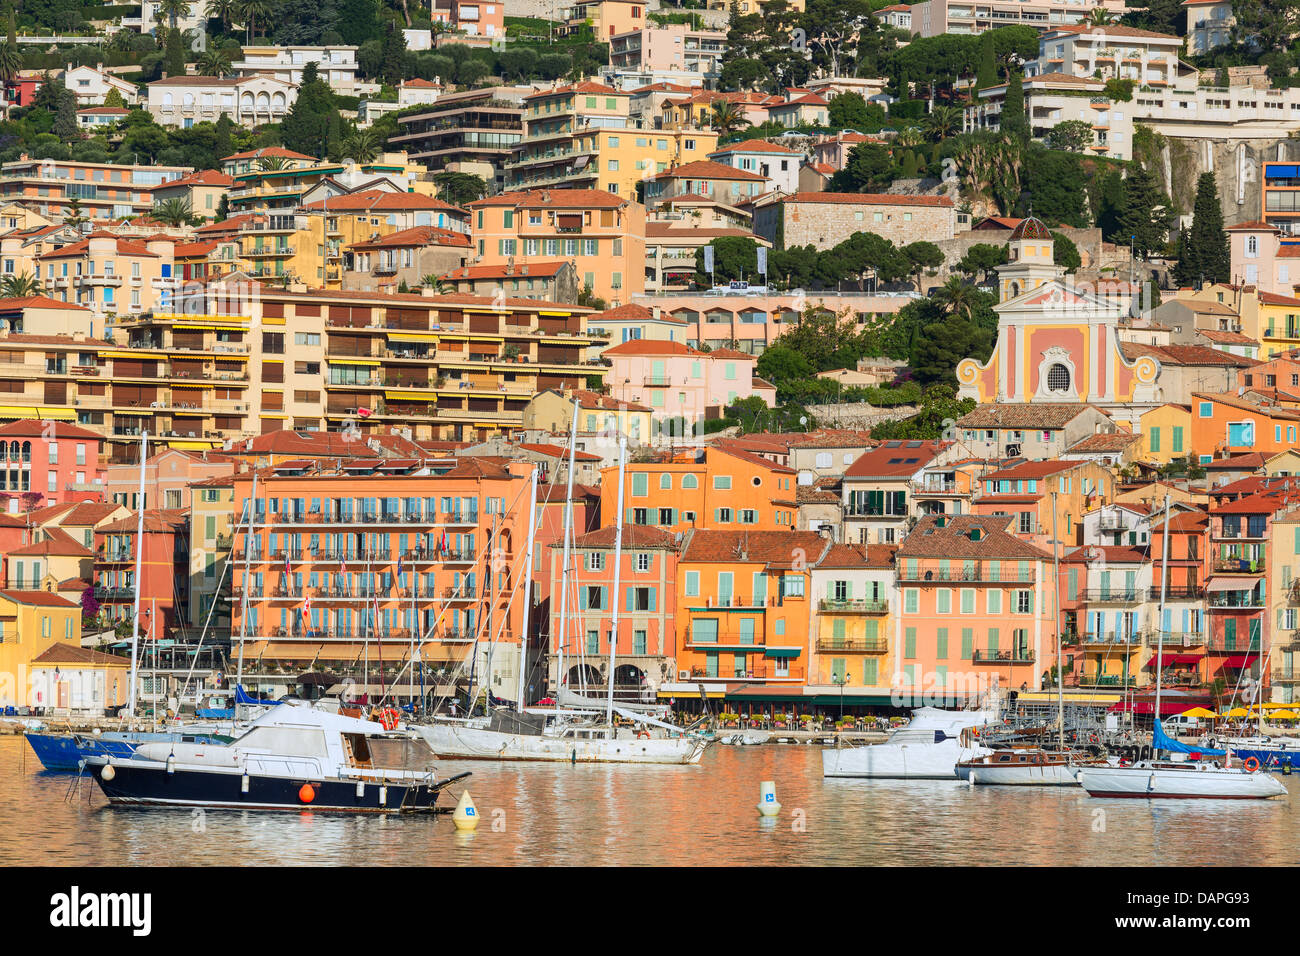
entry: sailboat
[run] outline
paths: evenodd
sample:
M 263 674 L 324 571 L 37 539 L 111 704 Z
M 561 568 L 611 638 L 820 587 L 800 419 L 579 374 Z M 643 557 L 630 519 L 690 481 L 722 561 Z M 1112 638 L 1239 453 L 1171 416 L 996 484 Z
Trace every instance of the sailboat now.
M 906 725 L 894 731 L 885 742 L 850 748 L 827 748 L 822 751 L 824 777 L 925 779 L 956 780 L 955 767 L 958 762 L 992 752 L 968 737 L 968 731 L 996 723 L 997 710 L 953 711 L 930 707 L 914 709 L 912 720 Z
M 1059 586 L 1053 588 L 1056 606 L 1056 644 L 1058 707 L 1056 748 L 1034 747 L 1001 747 L 957 763 L 957 775 L 973 785 L 1067 786 L 1076 786 L 1081 767 L 1104 765 L 1108 762 L 1106 758 L 1067 748 L 1064 739 L 1064 682 L 1060 664 L 1062 657 L 1060 631 L 1059 590 Z M 1056 493 L 1052 492 L 1054 581 L 1059 582 L 1059 544 L 1056 533 Z M 1167 554 L 1168 538 L 1166 534 L 1165 541 Z
M 1129 766 L 1088 767 L 1079 772 L 1079 784 L 1093 797 L 1127 798 L 1181 798 L 1264 799 L 1287 794 L 1286 788 L 1255 761 L 1255 766 L 1231 767 L 1228 751 L 1191 746 L 1171 739 L 1163 731 L 1161 719 L 1161 676 L 1163 668 L 1163 640 L 1158 644 L 1156 673 L 1157 677 L 1152 746 L 1154 754 L 1168 753 L 1169 758 L 1141 761 Z M 1165 496 L 1165 562 L 1168 555 L 1170 495 Z M 1167 575 L 1162 575 L 1161 611 L 1163 611 Z M 1223 766 L 1215 759 L 1204 759 L 1224 757 Z
M 462 720 L 438 718 L 408 726 L 440 756 L 478 759 L 617 763 L 694 764 L 700 760 L 709 741 L 672 725 L 614 703 L 614 679 L 618 608 L 617 600 L 613 607 L 607 695 L 603 717 L 594 709 L 563 709 L 559 707 L 526 711 L 523 705 L 525 661 L 521 660 L 519 691 L 514 711 L 498 709 L 485 718 Z M 532 475 L 527 552 L 527 588 L 531 588 L 531 558 L 535 539 L 537 470 Z M 620 439 L 618 515 L 623 515 L 624 475 L 627 439 Z M 619 567 L 622 549 L 622 524 L 616 528 L 614 593 L 619 594 Z M 573 430 L 570 437 L 570 503 L 578 412 L 575 404 Z M 525 615 L 522 652 L 525 656 L 531 595 L 524 604 Z M 572 509 L 566 505 L 564 533 L 567 545 L 572 529 Z M 628 722 L 631 726 L 617 726 L 615 715 Z M 567 560 L 562 588 L 567 589 Z

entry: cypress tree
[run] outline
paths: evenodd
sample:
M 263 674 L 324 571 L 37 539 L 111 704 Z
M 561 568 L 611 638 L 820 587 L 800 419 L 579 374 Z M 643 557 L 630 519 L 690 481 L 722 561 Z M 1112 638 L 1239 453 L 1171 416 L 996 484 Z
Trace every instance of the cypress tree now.
M 1135 257 L 1144 258 L 1163 244 L 1168 230 L 1165 219 L 1169 199 L 1161 193 L 1152 173 L 1139 163 L 1134 163 L 1124 181 L 1124 198 L 1119 217 L 1120 236 L 1117 241 L 1130 244 Z
M 1003 133 L 1023 141 L 1029 139 L 1030 129 L 1026 108 L 1021 73 L 1015 72 L 1009 80 L 1001 114 L 1000 128 Z
M 1175 246 L 1175 256 L 1177 260 L 1172 271 L 1172 278 L 1175 285 L 1180 288 L 1190 287 L 1197 278 L 1197 270 L 1191 261 L 1188 249 L 1188 238 L 1189 234 L 1187 228 L 1181 228 Z
M 163 68 L 169 77 L 184 76 L 186 72 L 185 50 L 182 40 L 182 35 L 180 29 L 168 30 L 164 48 L 164 64 Z
M 1218 195 L 1216 179 L 1212 172 L 1205 172 L 1198 179 L 1192 226 L 1186 240 L 1186 256 L 1191 279 L 1201 276 L 1208 282 L 1221 282 L 1230 280 L 1231 272 L 1230 250 L 1228 238 L 1224 229 L 1222 212 Z
M 979 60 L 976 84 L 980 89 L 996 85 L 998 80 L 998 76 L 995 47 L 992 33 L 986 30 L 980 37 Z

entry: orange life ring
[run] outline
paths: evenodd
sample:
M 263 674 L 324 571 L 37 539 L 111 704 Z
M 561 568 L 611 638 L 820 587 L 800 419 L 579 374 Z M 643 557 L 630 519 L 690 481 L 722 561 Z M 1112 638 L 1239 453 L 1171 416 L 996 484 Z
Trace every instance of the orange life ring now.
M 650 739 L 650 734 L 646 731 L 642 730 L 637 735 L 638 739 Z
M 1248 771 L 1253 772 L 1259 769 L 1261 765 L 1259 760 L 1255 757 L 1252 756 L 1244 762 L 1245 769 Z
M 391 708 L 385 708 L 378 713 L 378 721 L 385 730 L 391 731 L 396 729 L 399 721 L 399 715 L 397 711 Z

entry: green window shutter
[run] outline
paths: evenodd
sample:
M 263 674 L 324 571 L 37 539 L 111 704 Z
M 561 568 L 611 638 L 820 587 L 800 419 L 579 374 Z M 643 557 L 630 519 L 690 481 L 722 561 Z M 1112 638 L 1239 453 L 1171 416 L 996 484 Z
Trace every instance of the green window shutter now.
M 609 610 L 609 598 L 608 594 L 609 588 L 602 585 L 600 596 L 600 610 Z
M 1153 427 L 1150 432 L 1150 450 L 1154 453 L 1160 451 L 1160 431 L 1159 427 Z
M 865 623 L 865 636 L 868 641 L 876 641 L 878 638 L 878 621 L 874 618 L 868 618 Z
M 989 628 L 987 634 L 988 641 L 987 648 L 990 652 L 997 652 L 999 645 L 999 628 Z
M 1184 430 L 1182 426 L 1174 426 L 1172 430 L 1172 452 L 1178 453 L 1183 451 L 1183 434 Z
M 973 628 L 963 628 L 961 632 L 961 658 L 968 660 L 972 658 L 974 649 L 973 644 Z
M 836 619 L 832 622 L 833 628 L 833 639 L 838 642 L 842 642 L 845 637 L 845 621 L 842 619 Z
M 916 657 L 916 627 L 908 627 L 905 631 L 905 657 L 911 659 Z
M 656 612 L 656 602 L 657 588 L 649 588 L 649 612 Z
M 687 571 L 685 574 L 685 592 L 687 596 L 699 596 L 699 571 Z
M 877 684 L 878 680 L 878 661 L 873 658 L 869 658 L 864 661 L 863 667 L 864 671 L 864 685 L 869 686 L 873 686 Z
M 1078 590 L 1078 572 L 1077 568 L 1070 568 L 1067 575 L 1068 583 L 1068 599 L 1072 601 L 1077 600 Z
M 632 476 L 632 493 L 634 497 L 642 497 L 648 494 L 648 473 L 634 473 Z
M 936 651 L 936 659 L 943 660 L 948 657 L 948 628 L 937 628 Z
M 630 586 L 626 587 L 625 610 L 627 613 L 631 613 L 634 608 L 634 588 Z

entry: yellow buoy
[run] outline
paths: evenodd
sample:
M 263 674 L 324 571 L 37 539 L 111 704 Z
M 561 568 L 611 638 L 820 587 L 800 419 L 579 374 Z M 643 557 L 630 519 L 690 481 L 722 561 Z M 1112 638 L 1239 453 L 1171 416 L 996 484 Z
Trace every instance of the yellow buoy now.
M 462 793 L 452 817 L 453 822 L 457 830 L 474 830 L 478 824 L 478 817 L 476 808 L 467 789 Z
M 757 808 L 761 816 L 775 816 L 779 814 L 781 809 L 781 804 L 776 800 L 775 785 L 772 781 L 761 782 L 760 789 L 760 798 Z

